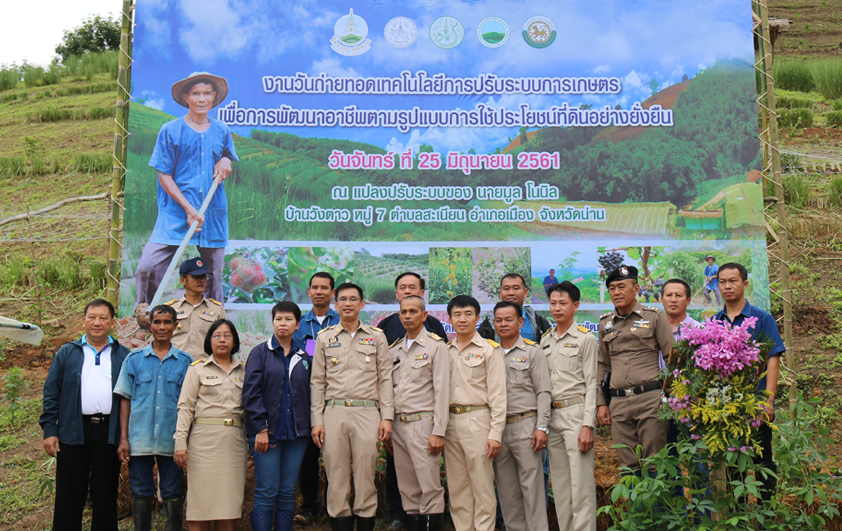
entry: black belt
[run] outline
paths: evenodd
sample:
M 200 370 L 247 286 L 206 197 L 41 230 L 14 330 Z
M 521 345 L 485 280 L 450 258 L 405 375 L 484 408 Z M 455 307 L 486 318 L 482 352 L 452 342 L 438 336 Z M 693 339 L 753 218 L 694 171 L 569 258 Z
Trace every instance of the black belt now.
M 106 422 L 109 420 L 109 415 L 98 414 L 94 415 L 82 415 L 83 421 L 87 421 L 96 424 Z
M 663 385 L 657 381 L 656 382 L 652 382 L 638 386 L 621 389 L 610 389 L 610 396 L 618 398 L 634 396 L 661 389 Z

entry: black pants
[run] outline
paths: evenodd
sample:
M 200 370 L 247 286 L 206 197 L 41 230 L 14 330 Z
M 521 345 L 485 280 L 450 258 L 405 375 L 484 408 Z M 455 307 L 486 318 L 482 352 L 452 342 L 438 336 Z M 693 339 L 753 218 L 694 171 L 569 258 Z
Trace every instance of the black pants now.
M 385 495 L 390 517 L 393 520 L 397 519 L 406 520 L 406 514 L 402 506 L 402 501 L 398 485 L 394 457 L 386 451 Z
M 319 514 L 321 510 L 321 502 L 319 498 L 319 490 L 320 470 L 319 465 L 320 449 L 311 439 L 308 443 L 300 469 L 299 476 L 299 486 L 302 496 L 302 501 L 301 512 L 306 513 Z
M 91 531 L 117 531 L 117 503 L 120 468 L 120 462 L 117 456 L 117 446 L 108 443 L 109 424 L 107 417 L 101 423 L 94 423 L 85 417 L 83 421 L 84 445 L 72 445 L 60 443 L 60 450 L 57 455 L 56 474 L 56 492 L 53 531 L 82 531 L 82 515 L 89 488 L 92 504 L 92 516 Z
M 768 424 L 764 423 L 757 429 L 757 437 L 762 455 L 754 457 L 754 463 L 762 466 L 772 472 L 777 473 L 777 467 L 773 460 L 772 441 L 773 436 L 772 429 Z M 761 483 L 761 487 L 758 489 L 763 502 L 768 502 L 774 494 L 777 484 L 777 479 L 771 475 L 764 477 L 763 474 L 758 472 L 755 479 Z M 729 479 L 734 478 L 739 478 L 745 480 L 743 476 L 734 469 L 729 471 L 728 475 Z M 747 503 L 747 496 L 744 496 L 740 498 L 743 503 Z

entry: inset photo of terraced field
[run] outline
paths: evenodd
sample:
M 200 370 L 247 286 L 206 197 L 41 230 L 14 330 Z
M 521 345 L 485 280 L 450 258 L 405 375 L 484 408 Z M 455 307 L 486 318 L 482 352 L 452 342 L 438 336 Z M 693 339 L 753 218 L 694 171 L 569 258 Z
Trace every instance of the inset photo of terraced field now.
M 379 247 L 366 247 L 355 249 L 354 259 L 355 265 L 354 281 L 363 288 L 366 302 L 377 304 L 398 304 L 395 295 L 395 280 L 401 273 L 409 271 L 417 273 L 427 282 L 429 281 L 429 249 L 425 247 L 413 248 Z M 429 299 L 425 293 L 425 300 Z

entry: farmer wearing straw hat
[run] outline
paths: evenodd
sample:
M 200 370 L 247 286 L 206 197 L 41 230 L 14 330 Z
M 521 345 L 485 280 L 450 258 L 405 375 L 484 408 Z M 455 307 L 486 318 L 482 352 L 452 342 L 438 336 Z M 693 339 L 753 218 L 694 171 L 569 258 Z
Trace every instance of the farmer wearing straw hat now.
M 228 94 L 228 83 L 226 79 L 206 72 L 197 72 L 171 86 L 173 99 L 188 110 L 185 116 L 166 123 L 161 127 L 149 165 L 158 171 L 157 203 L 158 215 L 152 235 L 143 250 L 136 272 L 136 305 L 147 304 L 152 300 L 172 258 L 184 238 L 192 222 L 198 219 L 199 227 L 188 243 L 196 245 L 206 268 L 211 272 L 204 295 L 218 301 L 223 298 L 221 281 L 225 247 L 228 240 L 227 201 L 223 182 L 212 198 L 205 215 L 200 217 L 198 212 L 215 178 L 223 181 L 232 173 L 231 162 L 238 160 L 230 131 L 224 123 L 209 116 L 209 111 L 220 104 Z
M 712 300 L 710 296 L 711 291 L 715 294 L 717 306 L 721 306 L 721 302 L 718 277 L 719 266 L 715 265 L 716 258 L 712 255 L 707 255 L 705 260 L 708 264 L 704 270 L 705 279 L 704 294 L 705 300 L 708 305 L 712 304 Z

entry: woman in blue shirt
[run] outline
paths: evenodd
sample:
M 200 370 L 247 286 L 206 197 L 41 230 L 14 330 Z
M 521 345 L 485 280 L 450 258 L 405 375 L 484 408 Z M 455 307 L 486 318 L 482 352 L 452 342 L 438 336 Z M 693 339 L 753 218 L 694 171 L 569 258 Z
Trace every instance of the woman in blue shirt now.
M 311 358 L 293 342 L 293 335 L 300 323 L 301 313 L 296 303 L 281 301 L 272 308 L 273 335 L 267 342 L 259 345 L 252 350 L 247 360 L 243 396 L 249 440 L 255 468 L 255 484 L 254 507 L 250 517 L 254 531 L 271 531 L 274 523 L 275 531 L 291 531 L 294 513 L 296 486 L 300 466 L 309 440 L 310 427 L 310 382 Z

